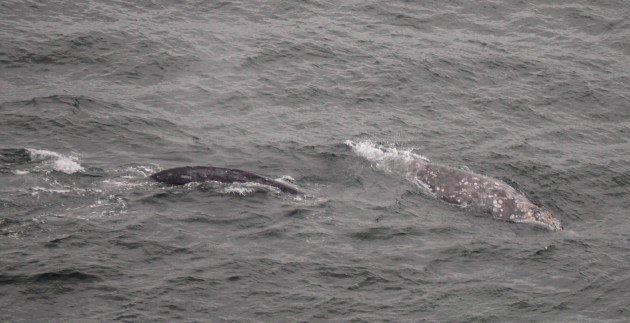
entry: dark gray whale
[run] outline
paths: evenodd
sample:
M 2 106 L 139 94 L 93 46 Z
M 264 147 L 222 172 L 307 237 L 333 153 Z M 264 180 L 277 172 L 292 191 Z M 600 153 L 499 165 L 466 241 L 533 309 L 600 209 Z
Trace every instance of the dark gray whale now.
M 551 212 L 536 205 L 527 199 L 523 194 L 504 182 L 493 178 L 477 174 L 471 171 L 432 163 L 424 157 L 409 151 L 385 147 L 375 144 L 370 141 L 355 142 L 349 140 L 345 142 L 358 154 L 376 163 L 376 167 L 389 171 L 395 171 L 404 175 L 411 181 L 424 187 L 434 196 L 442 201 L 468 209 L 472 211 L 489 215 L 496 219 L 522 223 L 528 223 L 551 230 L 563 230 L 560 222 L 554 218 Z
M 187 166 L 168 169 L 150 175 L 150 177 L 156 181 L 175 185 L 182 185 L 193 182 L 199 182 L 214 181 L 226 183 L 232 183 L 236 182 L 245 183 L 249 182 L 262 184 L 277 188 L 281 191 L 292 194 L 301 194 L 303 193 L 287 184 L 260 176 L 253 173 L 241 170 L 209 166 Z

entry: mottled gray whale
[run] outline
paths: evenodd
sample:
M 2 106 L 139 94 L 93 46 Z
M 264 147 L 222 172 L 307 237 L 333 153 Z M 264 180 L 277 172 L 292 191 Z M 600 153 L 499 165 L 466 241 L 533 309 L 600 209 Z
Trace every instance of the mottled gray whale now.
M 376 163 L 377 167 L 391 171 L 397 171 L 403 174 L 410 180 L 421 185 L 437 198 L 445 202 L 456 205 L 481 213 L 488 214 L 497 219 L 515 222 L 531 224 L 552 230 L 563 230 L 560 222 L 554 218 L 551 212 L 536 205 L 527 199 L 523 194 L 504 182 L 490 177 L 477 174 L 469 170 L 456 168 L 432 163 L 424 157 L 413 152 L 380 146 L 368 141 L 361 142 L 345 141 L 349 146 L 358 154 Z
M 182 185 L 193 182 L 198 182 L 215 181 L 225 183 L 232 183 L 236 182 L 243 183 L 256 183 L 277 188 L 281 191 L 292 194 L 303 194 L 299 190 L 279 181 L 271 179 L 249 172 L 241 170 L 209 166 L 187 166 L 168 169 L 150 175 L 150 177 L 156 181 L 175 185 Z
M 533 224 L 552 230 L 563 230 L 560 222 L 554 218 L 551 212 L 536 205 L 530 201 L 521 193 L 507 184 L 499 180 L 464 170 L 446 166 L 427 163 L 422 163 L 417 169 L 417 177 L 435 197 L 448 203 L 457 205 L 490 215 L 494 218 L 508 221 Z

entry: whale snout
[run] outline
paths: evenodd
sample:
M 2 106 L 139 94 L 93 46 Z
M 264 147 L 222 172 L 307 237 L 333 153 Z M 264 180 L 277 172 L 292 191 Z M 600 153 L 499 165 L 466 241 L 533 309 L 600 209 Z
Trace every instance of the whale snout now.
M 534 218 L 536 222 L 545 227 L 551 230 L 555 231 L 559 231 L 563 229 L 562 225 L 561 225 L 560 221 L 553 217 L 551 211 L 545 209 L 541 209 L 534 212 L 533 218 Z

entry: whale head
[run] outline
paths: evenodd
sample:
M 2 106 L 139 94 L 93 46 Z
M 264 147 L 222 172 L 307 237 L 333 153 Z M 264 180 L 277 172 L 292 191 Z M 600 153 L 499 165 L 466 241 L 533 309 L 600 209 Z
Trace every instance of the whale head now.
M 517 199 L 515 214 L 510 215 L 510 221 L 522 223 L 526 223 L 545 228 L 554 231 L 559 231 L 563 229 L 559 220 L 554 218 L 552 212 L 544 208 L 539 207 L 531 202 L 523 196 L 519 196 Z
M 519 222 L 532 224 L 553 231 L 558 231 L 562 230 L 562 226 L 558 220 L 559 219 L 554 218 L 550 210 L 546 210 L 531 203 L 524 213 L 520 216 L 515 218 L 513 222 Z
M 542 208 L 536 207 L 532 212 L 532 218 L 535 224 L 539 225 L 553 231 L 558 231 L 562 230 L 562 226 L 558 220 L 559 219 L 554 218 L 552 213 L 548 210 Z

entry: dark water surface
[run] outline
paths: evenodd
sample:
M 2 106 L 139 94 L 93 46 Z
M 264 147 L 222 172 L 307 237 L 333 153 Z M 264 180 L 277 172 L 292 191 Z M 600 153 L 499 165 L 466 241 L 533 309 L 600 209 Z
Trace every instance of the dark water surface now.
M 394 321 L 626 321 L 630 316 L 630 8 L 627 1 L 213 1 L 0 1 L 0 321 L 317 321 L 321 320 Z M 501 179 L 525 193 L 534 202 L 552 210 L 566 230 L 558 232 L 494 220 L 435 200 L 392 166 L 420 156 Z M 146 180 L 147 174 L 170 167 L 207 164 L 244 169 L 273 178 L 284 178 L 308 193 L 303 199 L 248 185 L 209 183 L 187 187 L 168 187 Z M 364 148 L 357 151 L 346 145 L 347 140 Z

